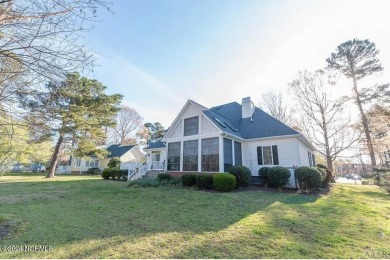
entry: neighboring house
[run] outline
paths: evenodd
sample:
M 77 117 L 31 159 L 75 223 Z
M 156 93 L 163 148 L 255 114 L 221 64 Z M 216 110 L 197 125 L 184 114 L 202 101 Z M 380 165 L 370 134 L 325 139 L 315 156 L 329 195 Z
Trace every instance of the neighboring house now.
M 315 166 L 314 153 L 315 147 L 300 133 L 271 116 L 255 106 L 249 97 L 242 99 L 242 105 L 235 102 L 213 107 L 209 109 L 189 99 L 173 122 L 162 141 L 150 145 L 144 149 L 147 153 L 147 162 L 151 165 L 154 160 L 164 163 L 164 169 L 173 175 L 178 176 L 188 172 L 201 173 L 227 172 L 234 165 L 243 165 L 249 168 L 255 181 L 258 176 L 258 170 L 262 167 L 284 166 L 291 169 L 297 166 Z
M 120 158 L 121 162 L 125 163 L 131 163 L 136 162 L 140 163 L 145 160 L 145 156 L 138 146 L 132 145 L 125 145 L 115 144 L 107 147 L 101 148 L 108 150 L 108 154 L 105 158 L 101 159 L 92 157 L 87 159 L 83 158 L 71 157 L 61 160 L 61 164 L 58 166 L 57 173 L 72 173 L 79 174 L 87 172 L 89 168 L 98 168 L 102 170 L 106 168 L 111 158 L 116 157 Z

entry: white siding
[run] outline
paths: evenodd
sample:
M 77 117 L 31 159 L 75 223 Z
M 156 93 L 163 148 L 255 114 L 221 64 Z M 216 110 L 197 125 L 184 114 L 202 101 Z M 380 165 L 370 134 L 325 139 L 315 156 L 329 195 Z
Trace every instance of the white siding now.
M 287 138 L 285 139 L 270 139 L 262 141 L 246 141 L 242 143 L 242 153 L 243 165 L 249 168 L 252 172 L 252 176 L 258 176 L 258 170 L 262 167 L 271 167 L 275 165 L 258 165 L 257 154 L 257 146 L 268 146 L 277 145 L 278 149 L 279 166 L 290 167 L 299 166 L 299 155 L 298 149 L 297 138 Z
M 299 166 L 310 166 L 309 164 L 308 151 L 312 153 L 312 150 L 305 145 L 302 141 L 298 140 L 299 149 L 300 159 L 301 165 Z
M 170 134 L 163 139 L 174 138 L 183 137 L 183 119 L 189 118 L 197 116 L 201 116 L 201 112 L 194 106 L 195 105 L 189 104 L 184 110 L 180 116 L 175 124 L 171 126 L 174 129 L 170 130 Z
M 218 133 L 219 131 L 206 117 L 202 115 L 201 118 L 201 134 L 214 133 Z
M 183 135 L 183 131 L 182 120 L 180 120 L 176 125 L 175 127 L 174 125 L 175 128 L 170 136 L 170 137 L 175 138 L 184 136 Z

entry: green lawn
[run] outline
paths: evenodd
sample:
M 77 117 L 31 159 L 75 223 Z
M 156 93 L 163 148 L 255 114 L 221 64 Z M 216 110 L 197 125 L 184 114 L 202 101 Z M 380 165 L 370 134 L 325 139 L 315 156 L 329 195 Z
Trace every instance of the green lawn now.
M 375 186 L 336 185 L 331 195 L 321 197 L 309 195 L 299 195 L 284 193 L 255 191 L 226 193 L 215 193 L 179 188 L 126 188 L 126 183 L 115 181 L 105 181 L 93 176 L 65 176 L 57 177 L 53 180 L 44 179 L 42 175 L 15 175 L 0 176 L 0 225 L 9 225 L 18 227 L 12 237 L 0 241 L 0 245 L 43 245 L 52 246 L 53 250 L 49 252 L 0 252 L 1 258 L 206 258 L 372 258 L 368 253 L 388 254 L 386 258 L 390 258 L 390 197 Z

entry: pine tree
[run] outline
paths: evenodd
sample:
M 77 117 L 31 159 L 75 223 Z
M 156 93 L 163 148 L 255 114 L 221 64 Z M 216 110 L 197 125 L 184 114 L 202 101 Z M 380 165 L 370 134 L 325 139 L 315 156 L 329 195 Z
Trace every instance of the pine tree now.
M 388 84 L 382 85 L 378 85 L 371 89 L 370 98 L 365 97 L 364 94 L 367 90 L 359 90 L 358 83 L 366 77 L 377 73 L 383 71 L 383 68 L 377 56 L 379 52 L 376 48 L 376 44 L 367 40 L 352 39 L 352 41 L 348 41 L 339 45 L 336 50 L 327 60 L 328 68 L 337 70 L 352 80 L 354 99 L 360 113 L 361 121 L 364 131 L 366 140 L 366 144 L 368 149 L 371 161 L 371 166 L 376 167 L 376 159 L 368 122 L 363 106 L 364 102 L 374 100 L 372 99 L 382 97 L 388 87 Z
M 119 109 L 119 104 L 122 98 L 120 94 L 109 95 L 105 94 L 105 88 L 100 82 L 83 77 L 77 74 L 69 74 L 64 82 L 58 83 L 51 82 L 47 84 L 45 90 L 41 91 L 36 91 L 20 96 L 23 106 L 28 109 L 33 116 L 41 118 L 40 122 L 45 122 L 51 133 L 57 140 L 51 160 L 49 171 L 47 178 L 54 177 L 55 170 L 57 165 L 58 158 L 62 145 L 66 142 L 72 142 L 75 148 L 74 153 L 76 157 L 83 157 L 93 155 L 100 157 L 104 156 L 104 151 L 97 149 L 95 144 L 105 138 L 105 127 L 114 126 L 115 122 L 114 118 Z

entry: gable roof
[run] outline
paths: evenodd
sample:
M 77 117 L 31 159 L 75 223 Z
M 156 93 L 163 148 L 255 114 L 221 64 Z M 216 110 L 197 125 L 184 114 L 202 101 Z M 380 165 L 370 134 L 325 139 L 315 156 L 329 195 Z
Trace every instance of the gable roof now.
M 126 145 L 114 144 L 116 145 L 111 145 L 105 149 L 110 153 L 107 156 L 107 158 L 120 157 L 122 156 L 132 149 L 135 145 Z
M 144 150 L 147 149 L 153 149 L 164 148 L 166 147 L 166 143 L 161 140 L 159 140 L 155 142 L 151 142 L 147 147 L 143 148 Z
M 242 118 L 242 106 L 236 102 L 232 102 L 219 106 L 213 107 L 203 113 L 220 129 L 224 132 L 244 139 L 262 138 L 266 137 L 290 135 L 299 135 L 300 133 L 286 125 L 257 107 L 256 106 L 252 118 Z

